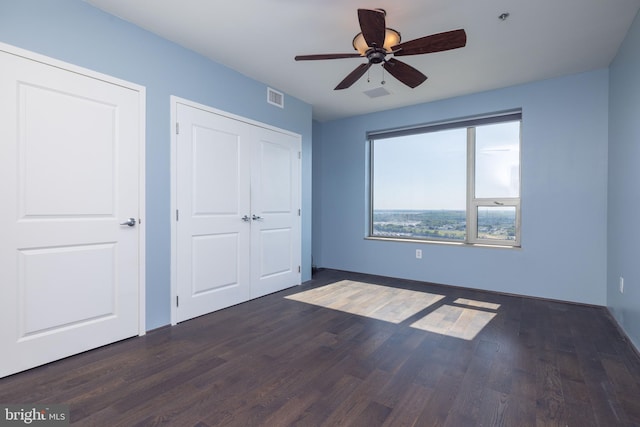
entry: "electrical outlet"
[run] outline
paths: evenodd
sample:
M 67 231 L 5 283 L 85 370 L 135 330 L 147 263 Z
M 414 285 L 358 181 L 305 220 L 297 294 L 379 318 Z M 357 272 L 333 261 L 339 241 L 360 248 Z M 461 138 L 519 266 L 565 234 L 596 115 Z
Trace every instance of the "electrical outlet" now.
M 416 259 L 421 259 L 422 257 L 422 250 L 420 249 L 416 249 Z
M 621 294 L 625 293 L 624 292 L 624 279 L 621 275 L 619 278 L 619 289 Z

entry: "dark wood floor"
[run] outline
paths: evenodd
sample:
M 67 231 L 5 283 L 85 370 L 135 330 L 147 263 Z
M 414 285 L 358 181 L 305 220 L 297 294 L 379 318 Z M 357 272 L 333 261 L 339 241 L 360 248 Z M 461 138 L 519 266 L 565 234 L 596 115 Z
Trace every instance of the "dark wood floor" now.
M 379 426 L 617 426 L 640 426 L 640 360 L 613 324 L 605 309 L 479 292 L 401 280 L 325 270 L 320 272 L 307 284 L 121 342 L 0 380 L 0 403 L 68 403 L 72 424 L 96 426 L 135 426 L 158 425 L 185 426 Z M 440 295 L 437 302 L 395 323 L 284 298 L 344 279 Z M 476 317 L 463 314 L 485 312 L 493 316 L 488 323 L 465 338 L 458 338 L 468 325 L 477 327 Z

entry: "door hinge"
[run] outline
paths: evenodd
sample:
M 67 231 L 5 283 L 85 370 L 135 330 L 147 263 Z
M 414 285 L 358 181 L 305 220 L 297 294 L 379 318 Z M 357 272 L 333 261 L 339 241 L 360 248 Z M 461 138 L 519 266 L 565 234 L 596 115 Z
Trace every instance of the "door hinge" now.
M 299 150 L 298 155 L 298 159 L 301 159 L 301 153 Z
M 178 136 L 179 133 L 179 124 L 180 123 L 176 122 L 176 127 L 175 131 Z
M 176 221 L 179 221 L 179 211 L 180 210 L 176 209 Z
M 298 209 L 298 216 L 301 216 L 301 209 Z
M 298 273 L 301 273 L 301 266 L 298 266 Z
M 180 296 L 176 295 L 176 307 L 179 307 L 179 297 Z

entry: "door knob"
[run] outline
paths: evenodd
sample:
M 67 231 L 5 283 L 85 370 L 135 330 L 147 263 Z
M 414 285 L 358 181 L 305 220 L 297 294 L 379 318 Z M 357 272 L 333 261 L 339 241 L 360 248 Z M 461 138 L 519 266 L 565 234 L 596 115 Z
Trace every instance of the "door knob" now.
M 121 223 L 120 224 L 120 225 L 125 226 L 125 225 L 131 227 L 135 226 L 136 222 L 135 218 L 129 218 L 128 221 Z
M 248 222 L 252 219 L 247 215 L 245 215 L 240 219 L 245 222 Z
M 259 221 L 263 220 L 263 218 L 259 216 L 253 215 L 252 214 L 252 219 L 255 221 Z

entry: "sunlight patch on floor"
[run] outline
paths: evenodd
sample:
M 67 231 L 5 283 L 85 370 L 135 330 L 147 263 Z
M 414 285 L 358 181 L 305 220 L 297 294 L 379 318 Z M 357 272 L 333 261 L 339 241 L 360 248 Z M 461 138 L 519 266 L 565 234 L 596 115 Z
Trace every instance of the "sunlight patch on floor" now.
M 324 307 L 358 315 L 394 323 L 399 323 L 443 299 L 443 295 L 428 293 L 364 283 L 355 281 L 344 280 L 285 297 L 288 299 Z
M 468 307 L 463 307 L 456 305 L 443 305 L 411 325 L 412 327 L 431 332 L 472 341 L 480 331 L 496 316 L 496 312 L 481 310 L 472 307 L 479 307 L 493 310 L 497 310 L 501 305 L 471 300 L 459 299 L 454 302 Z
M 347 280 L 337 282 L 285 297 L 285 298 L 296 301 L 398 324 L 426 309 L 429 313 L 411 324 L 413 328 L 467 340 L 473 340 L 482 329 L 487 326 L 496 315 L 500 304 L 457 297 L 453 302 L 443 301 L 444 295 L 402 289 Z
M 491 303 L 482 301 L 479 301 L 462 298 L 459 298 L 454 301 L 454 304 L 458 304 L 473 307 L 483 308 L 496 311 L 500 308 L 500 304 Z

